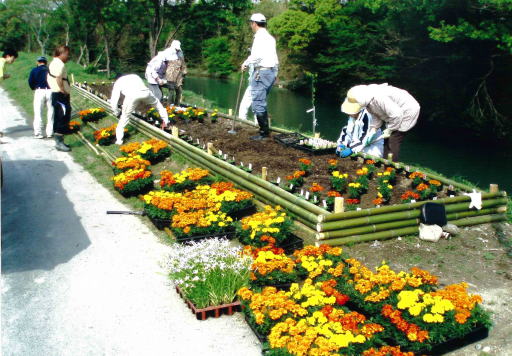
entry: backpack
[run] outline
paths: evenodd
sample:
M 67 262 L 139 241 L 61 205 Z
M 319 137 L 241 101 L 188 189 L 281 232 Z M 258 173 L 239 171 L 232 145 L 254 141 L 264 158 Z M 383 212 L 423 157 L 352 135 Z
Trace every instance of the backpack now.
M 423 224 L 430 225 L 437 225 L 441 227 L 447 224 L 446 212 L 444 205 L 428 202 L 421 207 L 420 219 Z

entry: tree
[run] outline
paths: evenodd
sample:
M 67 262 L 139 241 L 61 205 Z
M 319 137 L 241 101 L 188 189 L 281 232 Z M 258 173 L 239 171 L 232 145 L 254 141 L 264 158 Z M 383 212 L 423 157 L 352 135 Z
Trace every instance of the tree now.
M 226 77 L 233 71 L 233 66 L 230 62 L 231 56 L 229 49 L 229 41 L 227 37 L 223 36 L 221 37 L 217 37 L 211 38 L 205 41 L 205 45 L 204 54 L 207 67 L 209 73 L 218 75 L 222 77 Z

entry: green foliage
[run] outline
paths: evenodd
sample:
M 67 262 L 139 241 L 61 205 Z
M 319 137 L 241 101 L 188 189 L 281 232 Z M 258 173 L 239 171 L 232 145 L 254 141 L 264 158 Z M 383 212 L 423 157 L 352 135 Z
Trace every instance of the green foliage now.
M 209 73 L 218 75 L 222 77 L 226 77 L 233 71 L 233 66 L 230 62 L 231 55 L 229 47 L 229 42 L 227 37 L 223 36 L 209 39 L 205 41 L 204 55 L 207 67 Z

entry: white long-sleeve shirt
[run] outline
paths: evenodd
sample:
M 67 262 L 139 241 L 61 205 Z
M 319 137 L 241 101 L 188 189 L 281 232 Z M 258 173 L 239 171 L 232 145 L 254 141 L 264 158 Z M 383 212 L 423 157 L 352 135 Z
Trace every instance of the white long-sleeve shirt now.
M 165 80 L 165 74 L 167 67 L 167 59 L 162 54 L 161 52 L 151 60 L 148 64 L 146 68 L 145 76 L 149 84 L 159 84 L 158 80 Z
M 256 67 L 265 67 L 272 68 L 277 67 L 279 63 L 276 50 L 276 42 L 273 36 L 264 28 L 259 28 L 255 34 L 250 56 L 245 60 L 244 65 L 247 66 L 252 64 Z
M 397 130 L 403 132 L 409 131 L 416 123 L 419 117 L 420 107 L 419 103 L 405 90 L 386 84 L 359 85 L 351 90 L 356 88 L 354 97 L 360 105 L 366 108 L 376 120 L 372 121 L 372 129 L 380 128 L 385 121 L 387 128 L 393 131 Z
M 112 91 L 110 102 L 112 110 L 116 113 L 120 95 L 122 94 L 127 98 L 135 98 L 147 96 L 150 92 L 143 81 L 138 75 L 134 74 L 129 74 L 121 77 L 115 82 Z

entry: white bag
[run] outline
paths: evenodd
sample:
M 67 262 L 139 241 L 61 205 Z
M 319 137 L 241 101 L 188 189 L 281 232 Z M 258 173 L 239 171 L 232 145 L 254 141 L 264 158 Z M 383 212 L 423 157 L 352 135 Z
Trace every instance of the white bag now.
M 441 227 L 437 225 L 428 225 L 420 223 L 419 228 L 419 238 L 422 240 L 427 241 L 436 242 L 442 237 L 443 233 L 443 231 Z

